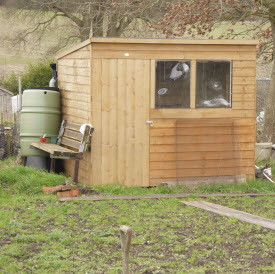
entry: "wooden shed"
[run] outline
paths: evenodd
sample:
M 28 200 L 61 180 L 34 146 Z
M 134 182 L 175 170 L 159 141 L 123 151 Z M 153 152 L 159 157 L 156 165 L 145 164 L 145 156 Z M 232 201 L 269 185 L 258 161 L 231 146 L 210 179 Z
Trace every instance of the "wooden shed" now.
M 84 160 L 80 164 L 80 181 L 93 185 L 108 184 L 120 184 L 128 186 L 141 186 L 145 187 L 158 185 L 164 182 L 192 182 L 194 178 L 219 177 L 221 183 L 224 176 L 231 178 L 244 174 L 249 178 L 254 178 L 255 144 L 256 88 L 256 49 L 257 41 L 245 40 L 206 40 L 92 38 L 57 56 L 59 83 L 62 100 L 62 118 L 75 123 L 91 123 L 95 129 L 93 135 L 90 153 L 86 153 Z M 73 162 L 65 161 L 65 168 L 68 173 L 73 172 Z

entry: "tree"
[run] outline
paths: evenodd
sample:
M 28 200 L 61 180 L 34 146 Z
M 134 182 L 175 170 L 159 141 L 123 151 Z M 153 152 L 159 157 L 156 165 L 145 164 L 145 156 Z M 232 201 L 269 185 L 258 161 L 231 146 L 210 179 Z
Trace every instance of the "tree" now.
M 49 86 L 49 82 L 52 77 L 52 70 L 50 66 L 50 64 L 55 62 L 55 60 L 49 59 L 47 60 L 37 60 L 27 65 L 22 72 L 18 73 L 12 72 L 11 74 L 7 75 L 4 77 L 0 78 L 0 86 L 1 86 L 14 93 L 14 94 L 18 94 L 18 77 L 21 76 L 22 86 L 22 90 L 24 90 L 30 88 L 41 87 L 45 87 Z
M 258 48 L 259 53 L 264 61 L 273 61 L 275 50 L 275 0 L 191 0 L 189 1 L 178 1 L 175 3 L 167 3 L 165 15 L 159 24 L 151 24 L 154 28 L 161 31 L 167 37 L 175 37 L 187 35 L 190 37 L 196 37 L 213 38 L 211 31 L 220 24 L 227 22 L 229 26 L 219 38 L 235 38 L 247 36 L 251 38 L 260 40 L 260 44 Z M 267 97 L 265 109 L 265 118 L 263 136 L 265 141 L 270 141 L 275 143 L 275 62 L 273 62 L 273 66 L 271 78 L 271 82 Z M 232 26 L 238 22 L 246 26 L 243 30 L 238 33 L 234 33 Z
M 10 12 L 10 16 L 20 17 L 25 20 L 29 20 L 28 27 L 19 31 L 13 40 L 17 43 L 30 43 L 39 44 L 44 36 L 48 36 L 50 39 L 49 30 L 59 33 L 62 37 L 58 43 L 54 43 L 53 50 L 54 51 L 76 41 L 83 41 L 92 36 L 100 37 L 104 36 L 111 37 L 118 37 L 122 36 L 125 30 L 135 23 L 138 25 L 143 24 L 153 23 L 153 20 L 157 20 L 164 10 L 166 0 L 160 0 L 77 0 L 79 1 L 71 0 L 12 0 L 12 6 L 8 0 L 6 4 Z M 36 40 L 33 39 L 33 33 L 38 34 Z M 138 35 L 137 31 L 134 35 Z

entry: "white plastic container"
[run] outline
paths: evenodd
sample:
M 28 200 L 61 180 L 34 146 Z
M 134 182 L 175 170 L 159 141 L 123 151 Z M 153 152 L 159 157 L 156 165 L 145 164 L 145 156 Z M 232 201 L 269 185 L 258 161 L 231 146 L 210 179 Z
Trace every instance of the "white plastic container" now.
M 271 157 L 272 145 L 271 141 L 270 143 L 256 143 L 255 156 L 257 161 L 261 160 L 265 160 L 269 161 Z

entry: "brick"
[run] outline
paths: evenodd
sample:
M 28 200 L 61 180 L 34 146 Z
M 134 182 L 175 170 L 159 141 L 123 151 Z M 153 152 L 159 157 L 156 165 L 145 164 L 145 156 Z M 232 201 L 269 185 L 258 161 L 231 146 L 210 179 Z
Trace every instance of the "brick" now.
M 57 192 L 57 196 L 60 197 L 77 197 L 79 194 L 79 189 L 72 189 L 74 190 L 65 191 L 61 191 Z
M 48 194 L 60 191 L 64 191 L 76 189 L 78 188 L 77 185 L 57 185 L 59 186 L 49 187 L 44 187 L 42 188 L 43 192 Z

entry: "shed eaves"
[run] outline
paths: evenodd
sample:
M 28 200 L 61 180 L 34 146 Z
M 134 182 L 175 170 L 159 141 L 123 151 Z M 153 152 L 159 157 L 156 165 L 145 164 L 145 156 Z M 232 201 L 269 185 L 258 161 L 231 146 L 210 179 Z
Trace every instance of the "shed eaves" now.
M 256 40 L 225 40 L 193 39 L 181 39 L 177 38 L 169 39 L 148 39 L 126 38 L 109 38 L 97 37 L 93 37 L 89 39 L 63 52 L 62 52 L 56 56 L 56 59 L 60 59 L 65 56 L 81 48 L 93 43 L 102 43 L 125 44 L 160 44 L 165 45 L 169 44 L 178 45 L 194 45 L 192 44 L 199 45 L 258 45 L 260 41 Z

